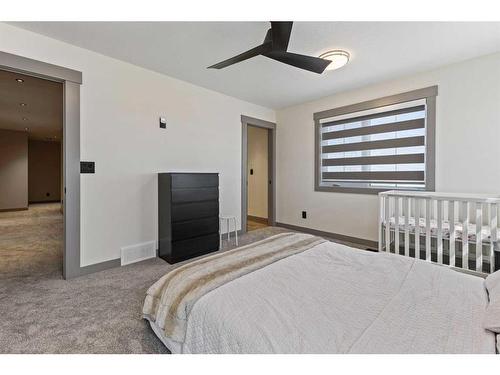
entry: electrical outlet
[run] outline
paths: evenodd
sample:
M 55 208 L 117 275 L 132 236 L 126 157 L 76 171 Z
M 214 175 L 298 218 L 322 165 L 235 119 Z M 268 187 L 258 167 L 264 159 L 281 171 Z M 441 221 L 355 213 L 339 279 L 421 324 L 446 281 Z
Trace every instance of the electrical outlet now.
M 307 218 L 307 212 L 306 211 L 302 211 L 302 218 L 305 219 Z

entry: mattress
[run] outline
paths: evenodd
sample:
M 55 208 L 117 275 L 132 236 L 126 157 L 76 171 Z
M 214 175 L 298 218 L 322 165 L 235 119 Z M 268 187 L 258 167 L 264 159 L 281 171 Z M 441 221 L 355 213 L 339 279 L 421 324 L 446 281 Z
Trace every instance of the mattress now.
M 491 231 L 488 225 L 483 225 L 481 229 L 481 239 L 483 243 L 489 243 L 491 239 Z M 472 223 L 468 223 L 468 240 L 471 244 L 476 242 L 476 225 Z M 462 241 L 464 236 L 463 223 L 459 222 L 455 222 L 455 237 L 457 241 Z M 449 240 L 450 235 L 450 223 L 447 221 L 443 221 L 442 224 L 443 239 Z M 430 220 L 431 236 L 433 237 L 437 237 L 437 222 L 434 218 Z M 425 236 L 426 228 L 426 218 L 419 218 L 419 225 L 421 234 Z M 409 230 L 413 235 L 415 232 L 416 222 L 414 217 L 408 217 L 409 225 Z M 399 229 L 402 233 L 404 231 L 405 223 L 405 219 L 402 215 L 398 220 Z M 395 217 L 391 217 L 389 220 L 391 229 L 394 229 L 396 221 Z M 382 224 L 385 225 L 385 219 Z
M 495 335 L 481 327 L 488 300 L 483 279 L 422 261 L 393 254 L 367 252 L 330 242 L 324 242 L 300 253 L 292 255 L 236 278 L 204 294 L 194 304 L 188 315 L 185 335 L 182 340 L 174 341 L 163 335 L 161 328 L 152 320 L 152 328 L 173 353 L 495 353 Z

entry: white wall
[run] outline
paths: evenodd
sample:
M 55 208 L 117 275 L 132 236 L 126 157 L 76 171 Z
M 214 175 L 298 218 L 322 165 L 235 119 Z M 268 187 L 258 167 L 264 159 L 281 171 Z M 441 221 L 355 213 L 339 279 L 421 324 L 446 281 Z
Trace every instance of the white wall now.
M 268 129 L 251 126 L 248 126 L 248 136 L 247 140 L 248 160 L 247 176 L 248 186 L 248 215 L 264 218 L 268 218 L 268 133 Z M 250 174 L 250 169 L 253 169 L 253 175 Z
M 220 172 L 220 198 L 222 211 L 240 216 L 241 162 L 241 114 L 271 121 L 275 120 L 274 111 L 269 109 L 236 99 L 95 53 L 5 24 L 0 24 L 0 50 L 82 71 L 83 83 L 81 90 L 81 160 L 96 161 L 96 175 L 81 175 L 81 266 L 119 258 L 120 247 L 157 239 L 157 172 L 174 171 Z M 167 130 L 158 127 L 158 118 L 161 114 L 167 118 Z
M 438 84 L 436 138 L 436 191 L 500 194 L 500 53 L 440 68 L 436 70 L 343 93 L 312 102 L 279 110 L 277 114 L 277 186 L 278 192 L 277 221 L 360 238 L 377 240 L 377 223 L 378 203 L 376 195 L 349 194 L 314 191 L 314 132 L 313 113 L 324 110 Z M 300 219 L 301 210 L 308 210 L 308 219 Z M 343 74 L 341 69 L 330 74 Z

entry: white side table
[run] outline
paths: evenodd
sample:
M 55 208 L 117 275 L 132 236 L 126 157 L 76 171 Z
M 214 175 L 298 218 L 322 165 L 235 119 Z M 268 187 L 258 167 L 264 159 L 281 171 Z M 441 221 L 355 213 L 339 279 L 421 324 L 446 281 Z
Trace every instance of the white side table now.
M 230 240 L 230 231 L 231 233 L 230 227 L 230 223 L 233 222 L 234 223 L 234 227 L 235 239 L 236 246 L 238 246 L 238 241 L 237 226 L 236 217 L 234 216 L 220 216 L 220 226 L 219 230 L 220 238 L 220 246 L 222 249 L 222 223 L 224 222 L 226 223 L 227 233 L 227 237 L 228 243 Z

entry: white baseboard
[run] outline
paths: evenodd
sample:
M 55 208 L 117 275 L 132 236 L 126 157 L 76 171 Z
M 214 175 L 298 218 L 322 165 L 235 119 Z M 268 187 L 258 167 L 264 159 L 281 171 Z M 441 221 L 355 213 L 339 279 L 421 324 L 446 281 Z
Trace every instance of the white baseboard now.
M 156 241 L 150 241 L 146 242 L 121 248 L 121 266 L 134 263 L 148 259 L 156 257 L 157 251 L 157 246 Z

